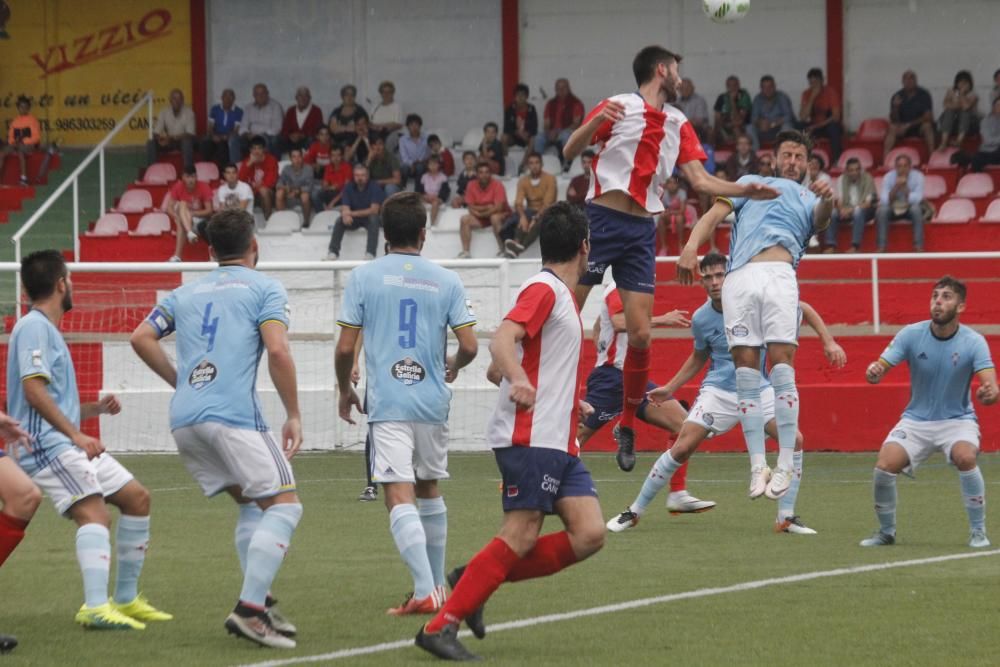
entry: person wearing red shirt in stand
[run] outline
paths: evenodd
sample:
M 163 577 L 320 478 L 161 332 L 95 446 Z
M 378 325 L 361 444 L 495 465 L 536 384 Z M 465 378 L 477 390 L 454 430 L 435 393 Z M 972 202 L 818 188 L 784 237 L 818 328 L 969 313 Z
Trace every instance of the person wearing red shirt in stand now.
M 279 176 L 278 162 L 267 150 L 267 141 L 264 137 L 256 136 L 251 140 L 249 156 L 240 164 L 239 173 L 239 180 L 249 184 L 254 193 L 256 202 L 261 206 L 265 219 L 270 217 L 273 207 L 275 187 Z
M 824 83 L 824 74 L 821 68 L 811 68 L 807 75 L 809 86 L 801 95 L 799 120 L 801 128 L 807 132 L 814 138 L 825 137 L 830 140 L 832 162 L 836 162 L 841 152 L 843 129 L 841 122 L 841 106 L 838 94 L 832 87 Z
M 282 152 L 286 152 L 296 148 L 304 150 L 308 147 L 320 128 L 324 124 L 322 110 L 311 103 L 311 93 L 308 87 L 300 86 L 297 90 L 295 96 L 296 104 L 287 109 L 284 116 L 280 137 Z
M 534 137 L 534 151 L 541 155 L 549 145 L 555 145 L 559 151 L 560 160 L 563 160 L 563 148 L 570 136 L 580 125 L 583 119 L 585 111 L 582 102 L 571 92 L 568 80 L 560 77 L 555 83 L 555 97 L 547 102 L 544 109 L 543 130 Z
M 193 165 L 184 168 L 181 179 L 175 181 L 165 197 L 161 207 L 173 220 L 177 226 L 175 251 L 168 261 L 180 263 L 185 242 L 193 244 L 198 241 L 199 235 L 204 237 L 204 225 L 213 212 L 213 192 L 208 184 L 197 180 L 197 173 Z
M 443 146 L 440 138 L 435 134 L 428 135 L 428 147 L 431 155 L 437 156 L 439 160 L 442 172 L 449 178 L 455 175 L 455 163 L 454 158 L 450 150 Z
M 314 204 L 315 210 L 333 210 L 339 203 L 345 187 L 353 179 L 353 171 L 351 166 L 344 158 L 344 149 L 338 145 L 333 145 L 330 152 L 330 162 L 324 170 L 321 188 L 318 192 Z
M 503 255 L 503 242 L 500 236 L 501 227 L 509 210 L 506 193 L 503 184 L 493 177 L 492 169 L 487 161 L 481 161 L 476 164 L 476 179 L 467 184 L 463 201 L 470 212 L 462 216 L 460 232 L 462 251 L 458 254 L 457 259 L 469 259 L 473 229 L 492 227 L 498 247 L 498 257 Z
M 540 240 L 543 268 L 521 286 L 514 305 L 496 331 L 490 346 L 492 361 L 486 376 L 500 387 L 497 405 L 486 429 L 487 444 L 492 447 L 502 479 L 503 522 L 499 533 L 464 566 L 453 571 L 446 577 L 454 590 L 441 609 L 417 634 L 415 645 L 444 660 L 477 660 L 457 639 L 458 624 L 464 619 L 477 638 L 485 636 L 482 607 L 501 584 L 552 575 L 587 558 L 603 548 L 606 532 L 593 480 L 580 458 L 576 433 L 578 419 L 593 411 L 580 397 L 585 370 L 581 357 L 584 330 L 573 295 L 577 282 L 586 272 L 590 248 L 587 219 L 577 207 L 562 201 L 547 208 L 540 217 Z M 541 536 L 545 516 L 557 513 L 565 529 Z
M 619 467 L 628 472 L 634 467 L 634 426 L 636 410 L 643 401 L 648 380 L 651 319 L 655 281 L 656 229 L 655 217 L 664 211 L 661 187 L 677 166 L 682 176 L 696 191 L 719 196 L 741 196 L 756 199 L 773 199 L 778 191 L 761 184 L 734 184 L 709 175 L 702 164 L 707 157 L 692 125 L 678 109 L 665 101 L 675 95 L 681 80 L 678 70 L 681 57 L 660 46 L 648 46 L 634 57 L 633 70 L 638 91 L 609 97 L 592 110 L 582 125 L 571 135 L 564 148 L 565 160 L 572 160 L 590 145 L 601 144 L 592 164 L 593 175 L 587 196 L 586 213 L 590 221 L 592 241 L 589 269 L 576 288 L 577 303 L 582 307 L 592 287 L 601 284 L 607 267 L 611 267 L 624 306 L 628 343 L 623 369 L 623 414 L 616 430 Z
M 315 178 L 321 179 L 326 167 L 330 162 L 330 155 L 332 147 L 330 129 L 324 125 L 317 129 L 316 137 L 304 155 L 304 162 L 313 168 Z

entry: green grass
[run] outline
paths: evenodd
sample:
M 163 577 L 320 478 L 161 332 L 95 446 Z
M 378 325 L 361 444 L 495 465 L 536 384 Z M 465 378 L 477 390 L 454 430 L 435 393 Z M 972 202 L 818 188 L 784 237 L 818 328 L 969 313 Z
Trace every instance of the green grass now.
M 409 577 L 394 548 L 381 503 L 359 504 L 362 462 L 357 454 L 310 454 L 295 460 L 305 514 L 274 590 L 300 629 L 299 647 L 292 652 L 267 651 L 227 636 L 221 624 L 239 592 L 240 578 L 231 539 L 236 514 L 228 498 L 203 499 L 175 456 L 121 456 L 122 460 L 153 493 L 153 539 L 141 587 L 153 603 L 175 614 L 177 620 L 136 633 L 88 633 L 72 624 L 82 593 L 73 551 L 73 525 L 55 515 L 46 500 L 25 541 L 0 572 L 0 631 L 17 634 L 22 644 L 2 665 L 230 665 L 316 654 L 410 638 L 420 626 L 419 618 L 387 618 L 385 608 L 398 604 L 409 589 Z M 1000 558 L 993 556 L 829 578 L 674 602 L 635 610 L 494 633 L 481 643 L 469 638 L 466 645 L 491 661 L 518 664 L 996 665 L 1000 648 L 996 622 L 1000 608 Z M 688 488 L 698 496 L 719 501 L 715 511 L 695 516 L 669 517 L 660 500 L 634 531 L 609 537 L 605 548 L 593 558 L 554 577 L 502 587 L 486 607 L 489 624 L 686 591 L 814 571 L 967 552 L 967 525 L 954 472 L 938 460 L 920 470 L 919 482 L 900 479 L 899 544 L 892 548 L 863 550 L 856 543 L 874 528 L 869 482 L 874 455 L 808 454 L 798 510 L 819 536 L 776 535 L 770 530 L 776 505 L 764 499 L 752 502 L 745 499 L 746 456 L 698 455 L 692 463 Z M 501 517 L 493 457 L 485 454 L 455 454 L 451 463 L 453 479 L 444 484 L 450 519 L 449 567 L 465 561 L 493 535 Z M 606 518 L 631 502 L 654 455 L 642 455 L 633 474 L 619 473 L 610 455 L 594 454 L 585 458 L 597 481 Z M 372 665 L 430 662 L 421 651 L 409 647 L 341 662 Z M 1000 458 L 995 453 L 981 457 L 989 494 L 1000 490 Z M 993 539 L 1000 537 L 1000 520 L 987 518 Z

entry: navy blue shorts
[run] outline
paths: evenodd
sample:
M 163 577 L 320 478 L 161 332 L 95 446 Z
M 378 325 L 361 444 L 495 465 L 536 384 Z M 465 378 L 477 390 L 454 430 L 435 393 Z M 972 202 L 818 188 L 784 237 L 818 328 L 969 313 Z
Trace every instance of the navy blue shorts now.
M 597 497 L 597 492 L 590 474 L 580 459 L 565 452 L 549 448 L 513 446 L 493 449 L 502 478 L 502 502 L 504 511 L 521 510 L 536 510 L 548 514 L 554 514 L 554 502 L 567 497 L 590 496 Z
M 588 377 L 586 396 L 584 400 L 594 408 L 594 412 L 586 418 L 583 425 L 592 430 L 597 431 L 619 415 L 622 411 L 623 403 L 623 372 L 614 366 L 600 366 L 593 369 Z M 640 419 L 644 419 L 644 413 L 649 402 L 645 397 L 637 409 L 636 414 Z M 647 385 L 647 391 L 657 388 L 656 383 L 650 381 Z
M 654 218 L 635 216 L 588 202 L 585 209 L 589 222 L 591 238 L 591 249 L 588 261 L 588 270 L 579 283 L 586 285 L 600 285 L 605 272 L 609 265 L 618 288 L 630 291 L 653 294 L 655 287 L 655 265 L 656 227 Z

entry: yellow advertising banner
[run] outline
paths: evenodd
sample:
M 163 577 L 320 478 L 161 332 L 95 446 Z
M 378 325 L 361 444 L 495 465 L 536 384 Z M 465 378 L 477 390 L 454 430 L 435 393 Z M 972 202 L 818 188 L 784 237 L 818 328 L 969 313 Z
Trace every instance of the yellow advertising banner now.
M 185 95 L 185 103 L 190 105 L 192 85 L 190 11 L 190 0 L 0 0 L 0 118 L 6 139 L 8 123 L 17 115 L 16 99 L 23 94 L 32 100 L 32 112 L 41 122 L 44 141 L 58 140 L 62 144 L 72 146 L 93 145 L 102 139 L 148 89 L 154 91 L 154 114 L 164 107 L 170 90 L 178 87 Z M 144 110 L 115 139 L 116 144 L 141 144 L 147 139 L 148 117 Z

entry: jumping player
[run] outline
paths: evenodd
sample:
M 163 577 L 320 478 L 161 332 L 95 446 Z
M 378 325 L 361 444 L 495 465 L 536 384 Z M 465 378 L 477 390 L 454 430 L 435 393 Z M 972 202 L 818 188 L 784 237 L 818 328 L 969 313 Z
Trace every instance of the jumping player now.
M 649 398 L 653 405 L 671 399 L 674 393 L 699 373 L 706 363 L 710 362 L 709 370 L 702 382 L 695 405 L 687 418 L 673 447 L 656 461 L 635 501 L 623 512 L 608 522 L 608 528 L 614 532 L 621 532 L 635 526 L 645 510 L 665 484 L 668 478 L 686 465 L 689 457 L 705 439 L 728 432 L 739 422 L 735 369 L 724 332 L 722 295 L 727 259 L 718 253 L 709 253 L 700 262 L 701 281 L 710 299 L 696 311 L 692 319 L 694 351 L 671 380 L 665 385 L 650 392 Z M 815 530 L 804 525 L 795 513 L 795 505 L 802 475 L 802 434 L 797 432 L 793 462 L 795 474 L 788 492 L 780 499 L 774 531 L 796 534 L 816 534 Z M 836 368 L 846 365 L 846 355 L 830 334 L 818 313 L 806 303 L 800 303 L 803 318 L 819 335 L 827 358 Z M 766 422 L 765 431 L 773 439 L 777 434 L 774 413 L 774 390 L 764 375 L 761 390 L 762 411 Z
M 835 197 L 829 183 L 814 180 L 807 189 L 801 186 L 812 141 L 799 131 L 782 131 L 776 138 L 776 161 L 779 177 L 742 176 L 736 183 L 765 184 L 779 190 L 780 198 L 769 201 L 756 201 L 746 198 L 719 198 L 711 209 L 697 222 L 677 264 L 680 283 L 690 285 L 697 270 L 697 249 L 711 238 L 717 225 L 733 210 L 737 218 L 732 227 L 728 275 L 721 292 L 726 336 L 736 368 L 736 386 L 740 421 L 751 460 L 750 497 L 764 494 L 775 501 L 787 492 L 794 477 L 794 449 L 798 430 L 799 400 L 793 367 L 798 335 L 799 311 L 798 285 L 795 270 L 811 236 L 827 228 Z M 764 417 L 761 410 L 761 347 L 766 345 L 771 367 L 771 378 L 775 394 L 775 419 L 779 445 L 778 461 L 772 477 L 764 456 Z
M 981 381 L 976 396 L 982 405 L 991 406 L 1000 398 L 996 372 L 986 340 L 981 334 L 959 323 L 959 316 L 966 308 L 967 286 L 951 276 L 944 276 L 933 287 L 930 306 L 931 320 L 908 325 L 900 331 L 879 358 L 868 366 L 866 376 L 869 383 L 877 384 L 892 367 L 906 360 L 910 374 L 910 400 L 899 421 L 883 442 L 874 471 L 873 485 L 874 503 L 879 528 L 871 537 L 861 541 L 861 547 L 894 545 L 896 532 L 896 477 L 901 472 L 911 472 L 938 450 L 958 469 L 962 496 L 970 524 L 969 547 L 982 548 L 991 546 L 985 531 L 985 485 L 977 460 L 980 443 L 980 432 L 970 390 L 973 375 Z
M 665 102 L 681 82 L 678 70 L 681 57 L 657 45 L 643 48 L 632 61 L 638 91 L 611 97 L 598 104 L 565 143 L 563 153 L 568 163 L 591 144 L 602 144 L 592 162 L 593 175 L 587 196 L 586 213 L 589 220 L 593 244 L 587 272 L 574 292 L 581 309 L 592 287 L 601 283 L 606 269 L 610 266 L 624 305 L 628 344 L 623 367 L 623 403 L 617 441 L 624 452 L 634 452 L 634 420 L 648 383 L 650 328 L 655 280 L 656 218 L 664 209 L 661 199 L 662 185 L 677 167 L 694 189 L 705 194 L 768 199 L 779 193 L 762 183 L 731 183 L 707 174 L 701 162 L 707 158 L 694 130 L 681 111 Z

